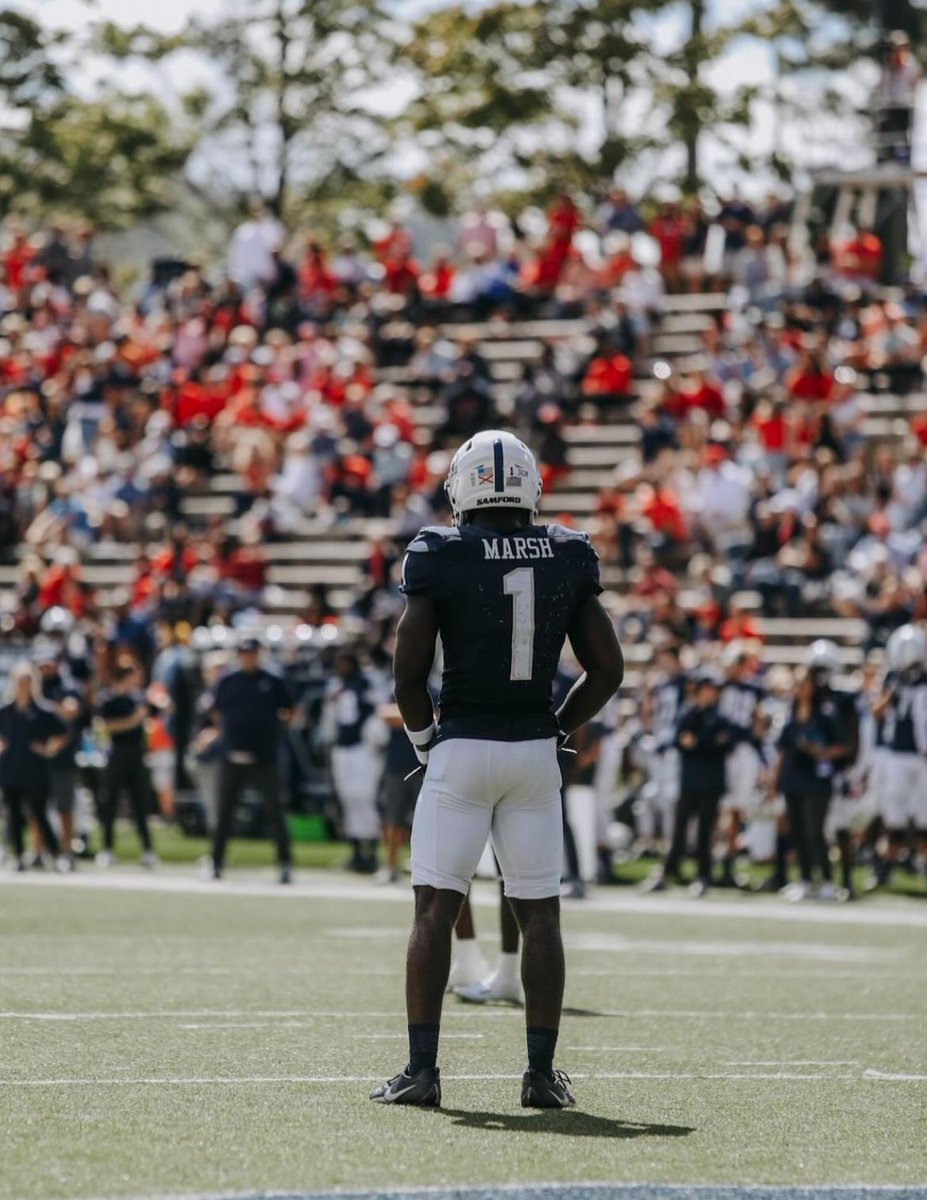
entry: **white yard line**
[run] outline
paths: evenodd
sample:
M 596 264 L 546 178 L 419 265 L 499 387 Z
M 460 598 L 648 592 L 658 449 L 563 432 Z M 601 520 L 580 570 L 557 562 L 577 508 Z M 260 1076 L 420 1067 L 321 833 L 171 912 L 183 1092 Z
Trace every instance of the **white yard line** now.
M 621 1053 L 625 1052 L 630 1053 L 644 1052 L 649 1053 L 661 1053 L 666 1052 L 667 1048 L 659 1046 L 637 1045 L 612 1046 L 600 1045 L 576 1045 L 572 1044 L 563 1046 L 563 1050 L 567 1052 L 590 1052 Z
M 258 1196 L 254 1192 L 190 1195 L 182 1197 L 162 1197 L 161 1200 L 862 1200 L 927 1200 L 927 1187 L 899 1185 L 769 1186 L 704 1185 L 628 1183 L 538 1183 L 480 1186 L 432 1186 L 368 1191 L 353 1189 L 337 1189 L 300 1194 L 280 1193 Z
M 582 932 L 565 937 L 567 947 L 573 951 L 639 955 L 664 955 L 674 959 L 696 957 L 716 959 L 785 958 L 791 960 L 804 959 L 816 962 L 857 962 L 861 964 L 904 958 L 904 950 L 869 946 L 852 946 L 823 943 L 728 939 L 715 941 L 665 938 L 658 939 L 640 938 L 608 933 Z
M 864 1072 L 863 1077 L 868 1080 L 895 1082 L 927 1082 L 927 1074 L 895 1073 L 887 1072 L 883 1072 L 873 1069 L 868 1069 Z
M 708 979 L 760 979 L 845 980 L 871 976 L 872 964 L 862 963 L 855 969 L 825 970 L 801 969 L 789 970 L 735 969 L 644 968 L 616 966 L 604 969 L 568 966 L 568 976 L 617 979 L 672 979 L 685 978 Z M 105 968 L 73 967 L 65 965 L 20 967 L 0 965 L 0 983 L 7 977 L 63 978 L 92 977 L 130 979 L 137 977 L 186 976 L 195 977 L 214 977 L 267 975 L 267 967 L 243 965 L 238 968 L 175 967 L 170 965 L 159 967 Z M 400 979 L 405 965 L 399 960 L 393 967 L 339 968 L 343 975 Z M 916 983 L 927 977 L 927 971 L 919 971 L 903 963 L 899 969 L 892 968 L 892 980 Z M 272 973 L 275 978 L 318 976 L 318 967 L 274 967 Z
M 726 1060 L 721 1064 L 725 1066 L 762 1067 L 803 1066 L 859 1066 L 859 1060 L 809 1060 Z
M 0 1088 L 83 1086 L 208 1086 L 311 1084 L 323 1085 L 362 1084 L 380 1081 L 381 1075 L 307 1075 L 215 1076 L 113 1078 L 64 1077 L 40 1079 L 0 1079 Z M 742 1072 L 681 1072 L 609 1071 L 605 1072 L 573 1072 L 572 1079 L 597 1081 L 620 1080 L 658 1081 L 663 1080 L 695 1080 L 779 1082 L 783 1081 L 844 1082 L 858 1080 L 857 1074 L 777 1072 L 750 1073 Z M 521 1080 L 521 1073 L 466 1073 L 444 1075 L 442 1080 L 452 1082 Z M 883 1077 L 875 1074 L 866 1076 L 875 1080 Z
M 185 1018 L 265 1018 L 273 1020 L 302 1019 L 344 1019 L 399 1018 L 399 1009 L 360 1011 L 330 1010 L 285 1010 L 281 1011 L 211 1010 L 155 1010 L 67 1012 L 37 1011 L 0 1011 L 0 1020 L 67 1022 L 119 1020 L 165 1020 Z M 891 1012 L 887 1013 L 809 1012 L 782 1013 L 765 1011 L 667 1010 L 642 1008 L 622 1010 L 596 1010 L 589 1015 L 602 1018 L 645 1019 L 751 1020 L 773 1021 L 924 1022 L 924 1013 Z M 471 1007 L 450 1007 L 445 1013 L 446 1017 L 488 1020 L 522 1016 L 521 1008 Z
M 60 876 L 35 873 L 18 876 L 0 874 L 0 887 L 34 887 L 189 894 L 214 897 L 233 896 L 272 898 L 284 900 L 310 899 L 346 901 L 354 900 L 399 904 L 411 909 L 411 890 L 407 888 L 388 889 L 346 878 L 333 872 L 304 870 L 288 888 L 281 888 L 267 872 L 243 870 L 233 878 L 211 883 L 198 880 L 192 869 L 167 867 L 154 874 L 127 867 L 101 873 L 91 868 Z M 672 895 L 615 895 L 611 889 L 601 889 L 583 902 L 581 912 L 651 916 L 669 915 L 712 918 L 770 920 L 802 924 L 812 923 L 880 927 L 907 927 L 927 929 L 927 906 L 922 901 L 887 898 L 851 905 L 788 905 L 772 897 L 752 896 L 733 899 L 711 898 L 700 901 Z M 478 880 L 471 893 L 475 904 L 498 908 L 498 889 L 492 884 Z

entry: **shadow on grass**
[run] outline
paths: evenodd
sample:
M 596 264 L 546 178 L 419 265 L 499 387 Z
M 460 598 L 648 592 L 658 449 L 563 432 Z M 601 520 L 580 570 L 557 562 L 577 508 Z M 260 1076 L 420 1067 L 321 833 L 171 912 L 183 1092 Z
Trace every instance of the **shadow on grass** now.
M 515 1131 L 559 1134 L 574 1137 L 631 1139 L 641 1137 L 685 1137 L 696 1131 L 694 1127 L 649 1123 L 603 1117 L 578 1111 L 542 1110 L 520 1113 L 497 1113 L 444 1108 L 436 1111 L 449 1118 L 455 1126 L 485 1130 Z

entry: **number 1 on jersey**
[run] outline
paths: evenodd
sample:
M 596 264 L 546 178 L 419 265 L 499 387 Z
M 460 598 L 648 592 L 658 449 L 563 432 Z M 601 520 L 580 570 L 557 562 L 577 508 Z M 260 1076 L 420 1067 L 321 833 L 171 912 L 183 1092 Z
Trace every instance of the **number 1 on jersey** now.
M 513 597 L 513 626 L 510 679 L 515 682 L 532 680 L 535 622 L 534 587 L 534 570 L 530 568 L 520 568 L 510 572 L 503 577 L 504 593 Z

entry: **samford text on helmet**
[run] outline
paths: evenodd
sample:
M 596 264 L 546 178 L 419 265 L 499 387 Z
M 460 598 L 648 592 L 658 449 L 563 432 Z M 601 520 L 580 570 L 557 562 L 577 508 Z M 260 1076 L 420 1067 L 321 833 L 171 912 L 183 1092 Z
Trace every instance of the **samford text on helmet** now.
M 810 671 L 828 681 L 840 671 L 842 663 L 839 649 L 835 643 L 827 639 L 818 639 L 810 647 L 807 658 L 807 666 Z
M 500 430 L 489 430 L 478 433 L 458 449 L 452 460 L 445 486 L 455 523 L 460 524 L 465 513 L 491 507 L 510 507 L 526 509 L 535 514 L 539 504 L 542 486 L 541 479 L 534 456 L 527 446 L 511 433 Z
M 922 669 L 927 658 L 927 636 L 921 628 L 915 625 L 908 624 L 899 628 L 890 636 L 886 648 L 887 658 L 889 669 L 900 674 L 912 674 Z

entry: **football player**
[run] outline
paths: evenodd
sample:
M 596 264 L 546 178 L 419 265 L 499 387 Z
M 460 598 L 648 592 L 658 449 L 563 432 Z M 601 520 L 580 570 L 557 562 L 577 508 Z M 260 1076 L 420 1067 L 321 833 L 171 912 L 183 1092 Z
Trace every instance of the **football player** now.
M 659 825 L 660 834 L 667 844 L 672 835 L 675 813 L 680 791 L 680 759 L 675 740 L 678 721 L 685 703 L 687 680 L 681 663 L 679 647 L 670 643 L 659 650 L 656 657 L 656 664 L 659 674 L 651 692 L 652 716 L 651 725 L 655 749 L 650 760 L 650 796 L 655 812 L 654 828 Z
M 849 774 L 856 765 L 860 749 L 859 726 L 859 693 L 836 687 L 835 680 L 842 666 L 839 648 L 829 639 L 817 639 L 809 648 L 806 665 L 815 683 L 820 711 L 836 725 L 842 751 L 830 764 L 833 770 L 833 826 L 841 858 L 843 893 L 827 887 L 822 888 L 821 898 L 829 898 L 831 892 L 840 899 L 853 897 L 852 870 L 855 858 L 851 830 L 856 807 L 851 798 L 852 782 Z
M 735 887 L 734 865 L 742 829 L 761 801 L 758 783 L 764 764 L 753 734 L 756 715 L 764 698 L 764 691 L 756 681 L 747 647 L 744 642 L 734 641 L 725 648 L 722 658 L 724 677 L 719 704 L 719 715 L 737 729 L 737 740 L 726 760 L 726 792 L 721 805 L 726 820 L 727 842 L 721 877 L 717 886 Z
M 413 822 L 411 865 L 416 908 L 405 970 L 410 1056 L 406 1068 L 370 1094 L 376 1102 L 435 1106 L 441 1101 L 437 1055 L 442 1004 L 450 963 L 452 930 L 489 835 L 523 939 L 522 978 L 526 1000 L 528 1066 L 520 1097 L 524 1107 L 562 1108 L 576 1103 L 566 1076 L 553 1068 L 562 1005 L 564 964 L 560 927 L 560 882 L 563 842 L 557 745 L 593 717 L 617 690 L 623 677 L 623 656 L 611 621 L 600 601 L 599 563 L 587 535 L 560 526 L 535 524 L 542 483 L 534 457 L 523 443 L 506 431 L 484 431 L 469 440 L 454 454 L 446 485 L 455 525 L 423 529 L 408 547 L 401 580 L 407 603 L 399 625 L 394 663 L 396 696 L 409 736 L 426 771 Z M 551 700 L 552 686 L 566 637 L 584 673 L 555 713 Z M 439 633 L 445 654 L 438 716 L 434 713 L 427 682 Z
M 924 667 L 927 656 L 927 636 L 919 626 L 909 624 L 898 629 L 890 637 L 886 648 L 889 671 L 883 698 L 872 708 L 876 719 L 884 717 L 884 740 L 889 752 L 885 766 L 882 796 L 882 819 L 888 837 L 887 866 L 897 861 L 906 843 L 911 825 L 923 846 L 927 839 L 927 672 Z

